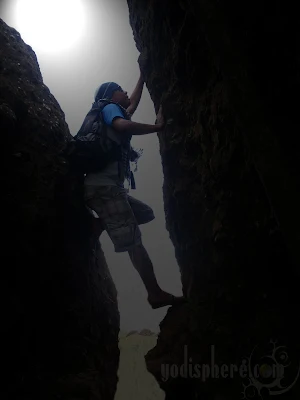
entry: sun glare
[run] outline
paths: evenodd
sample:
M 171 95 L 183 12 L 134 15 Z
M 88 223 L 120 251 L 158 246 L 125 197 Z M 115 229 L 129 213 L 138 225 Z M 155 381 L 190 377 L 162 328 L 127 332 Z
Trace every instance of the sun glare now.
M 81 0 L 18 0 L 15 7 L 16 28 L 20 33 L 24 41 L 28 44 L 35 50 L 47 53 L 57 53 L 72 48 L 80 39 L 83 35 L 85 25 L 84 16 L 84 8 Z

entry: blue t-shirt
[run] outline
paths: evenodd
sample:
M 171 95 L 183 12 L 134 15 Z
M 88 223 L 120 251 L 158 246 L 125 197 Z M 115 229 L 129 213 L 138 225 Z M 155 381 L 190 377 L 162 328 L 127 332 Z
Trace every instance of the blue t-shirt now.
M 122 109 L 116 104 L 107 104 L 102 110 L 102 114 L 104 122 L 108 125 L 111 126 L 113 121 L 116 117 L 120 117 L 124 119 L 126 119 L 126 117 L 123 113 Z M 125 176 L 128 180 L 129 179 L 131 175 L 130 170 L 130 155 L 131 147 L 130 142 L 131 138 L 127 138 L 125 143 L 123 139 L 122 156 L 122 163 L 124 170 Z M 131 116 L 129 113 L 129 118 L 131 118 Z
M 118 161 L 108 164 L 102 171 L 87 174 L 85 180 L 85 185 L 110 186 L 119 186 L 124 187 L 124 178 L 121 179 L 119 175 Z M 126 119 L 121 108 L 115 104 L 107 104 L 102 110 L 103 119 L 106 124 L 113 130 L 112 125 L 114 118 L 119 117 Z M 128 138 L 129 141 L 127 145 L 129 149 L 124 149 L 122 156 L 122 162 L 125 172 L 129 165 L 123 158 L 124 154 L 130 150 L 130 142 L 130 138 Z
M 108 104 L 103 108 L 102 113 L 104 121 L 107 125 L 111 126 L 113 121 L 115 117 L 120 117 L 124 119 L 125 118 L 122 112 L 120 107 L 119 107 L 115 104 Z

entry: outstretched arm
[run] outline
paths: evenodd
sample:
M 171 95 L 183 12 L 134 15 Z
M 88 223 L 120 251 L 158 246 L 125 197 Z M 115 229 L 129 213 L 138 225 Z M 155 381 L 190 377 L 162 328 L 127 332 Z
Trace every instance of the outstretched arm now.
M 140 72 L 140 76 L 136 86 L 133 92 L 130 97 L 130 105 L 127 109 L 126 111 L 130 114 L 132 115 L 135 111 L 140 101 L 143 89 L 144 81 L 141 73 Z
M 132 135 L 141 135 L 158 132 L 163 130 L 164 128 L 164 124 L 160 123 L 153 125 L 134 122 L 121 118 L 115 118 L 112 124 L 112 126 L 117 132 Z
M 157 116 L 155 125 L 146 124 L 134 122 L 123 118 L 117 118 L 119 117 L 114 118 L 113 123 L 112 121 L 112 126 L 117 132 L 132 135 L 142 135 L 162 131 L 165 127 L 166 123 L 162 112 L 162 106 L 160 106 Z

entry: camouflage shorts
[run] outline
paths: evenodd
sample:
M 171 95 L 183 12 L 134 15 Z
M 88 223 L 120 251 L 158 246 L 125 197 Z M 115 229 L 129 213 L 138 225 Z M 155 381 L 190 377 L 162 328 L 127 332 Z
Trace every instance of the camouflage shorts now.
M 85 200 L 86 204 L 90 209 L 94 210 L 101 220 L 106 230 L 114 245 L 116 252 L 124 252 L 141 243 L 141 233 L 138 225 L 150 222 L 155 218 L 152 209 L 144 203 L 128 195 L 125 189 L 117 186 L 103 186 L 85 185 Z

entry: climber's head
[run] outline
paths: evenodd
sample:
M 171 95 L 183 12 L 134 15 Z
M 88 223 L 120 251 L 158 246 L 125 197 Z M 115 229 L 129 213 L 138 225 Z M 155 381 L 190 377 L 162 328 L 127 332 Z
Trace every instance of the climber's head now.
M 123 91 L 123 90 L 120 85 L 114 82 L 107 82 L 105 83 L 104 83 L 98 87 L 95 93 L 95 101 L 99 100 L 100 99 L 107 99 L 119 104 L 124 108 L 128 108 L 130 104 L 130 101 L 127 95 L 127 92 Z

